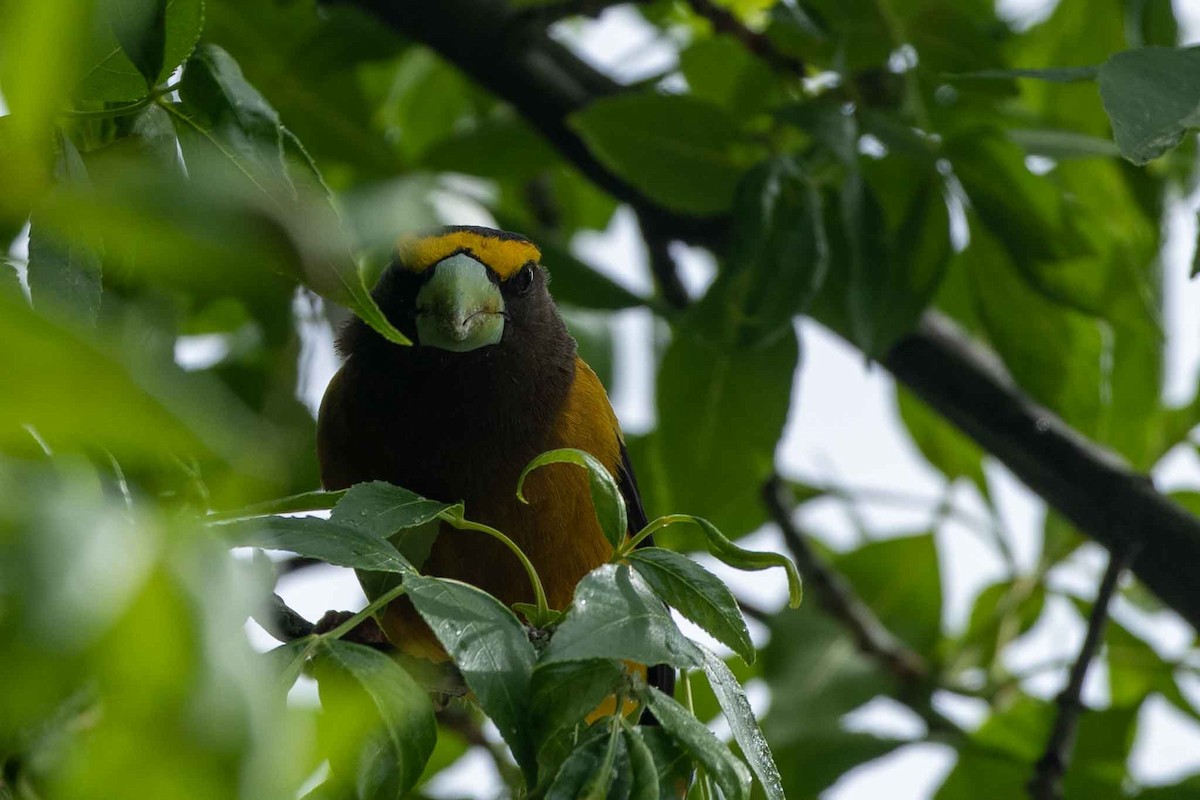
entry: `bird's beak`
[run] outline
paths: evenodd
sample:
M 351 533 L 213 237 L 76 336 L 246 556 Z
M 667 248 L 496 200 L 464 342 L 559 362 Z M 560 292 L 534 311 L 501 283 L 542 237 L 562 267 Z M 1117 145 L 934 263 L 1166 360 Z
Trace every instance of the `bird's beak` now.
M 463 252 L 443 260 L 433 267 L 434 274 L 420 290 L 416 299 L 416 326 L 420 344 L 454 352 L 465 352 L 498 343 L 504 332 L 505 306 L 499 287 L 489 279 L 488 267 Z

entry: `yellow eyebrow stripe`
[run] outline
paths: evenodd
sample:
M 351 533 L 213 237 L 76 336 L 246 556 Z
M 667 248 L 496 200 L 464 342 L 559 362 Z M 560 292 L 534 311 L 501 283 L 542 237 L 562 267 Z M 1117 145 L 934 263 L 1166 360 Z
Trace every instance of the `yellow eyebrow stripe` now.
M 406 271 L 420 273 L 457 252 L 467 252 L 496 272 L 502 280 L 514 274 L 530 261 L 539 263 L 541 252 L 535 245 L 525 239 L 504 235 L 490 235 L 471 230 L 453 230 L 430 235 L 407 235 L 398 242 L 399 265 Z

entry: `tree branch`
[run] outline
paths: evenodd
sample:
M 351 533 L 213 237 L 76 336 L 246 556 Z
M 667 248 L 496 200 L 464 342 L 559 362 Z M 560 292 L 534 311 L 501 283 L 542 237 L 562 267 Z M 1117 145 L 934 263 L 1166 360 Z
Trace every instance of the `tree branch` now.
M 860 650 L 880 663 L 903 684 L 913 687 L 923 685 L 929 677 L 928 666 L 923 658 L 890 633 L 842 576 L 831 569 L 809 543 L 792 519 L 792 510 L 787 504 L 785 487 L 778 476 L 772 476 L 763 487 L 763 498 L 771 517 L 781 531 L 786 545 L 805 580 L 806 587 L 824 610 L 840 622 L 851 634 Z
M 272 594 L 268 607 L 253 614 L 253 619 L 267 631 L 273 637 L 282 642 L 289 642 L 313 634 L 315 626 L 301 615 L 289 607 L 278 594 Z
M 1188 572 L 1200 559 L 1200 521 L 1155 491 L 1147 480 L 1022 394 L 988 353 L 973 344 L 942 317 L 932 312 L 883 359 L 884 365 L 942 415 L 970 435 L 1083 532 L 1113 550 L 1135 538 L 1146 540 L 1132 569 L 1149 588 L 1200 630 L 1200 596 Z M 403 35 L 425 43 L 499 97 L 511 103 L 558 149 L 559 153 L 601 187 L 659 226 L 669 237 L 718 249 L 727 236 L 728 218 L 700 218 L 665 209 L 607 169 L 590 152 L 568 124 L 568 117 L 594 100 L 622 89 L 545 35 L 546 31 L 497 0 L 442 0 L 436 3 L 398 3 L 391 0 L 342 0 L 374 14 Z
M 747 49 L 777 69 L 793 73 L 799 77 L 804 77 L 806 73 L 806 66 L 803 60 L 781 52 L 767 35 L 748 28 L 729 10 L 709 0 L 688 0 L 688 4 L 696 14 L 708 20 L 716 31 L 729 35 L 736 39 Z
M 1128 562 L 1131 551 L 1127 549 L 1110 555 L 1109 562 L 1090 613 L 1086 635 L 1078 656 L 1072 667 L 1067 684 L 1057 699 L 1058 713 L 1043 755 L 1036 765 L 1034 775 L 1027 787 L 1032 800 L 1060 800 L 1062 796 L 1062 781 L 1070 762 L 1080 717 L 1085 708 L 1080 697 L 1088 669 L 1097 654 L 1107 620 L 1109 606 L 1121 573 Z
M 638 220 L 647 249 L 649 267 L 664 301 L 671 309 L 682 310 L 689 305 L 690 299 L 678 273 L 677 265 L 669 249 L 671 239 L 652 215 L 639 214 Z

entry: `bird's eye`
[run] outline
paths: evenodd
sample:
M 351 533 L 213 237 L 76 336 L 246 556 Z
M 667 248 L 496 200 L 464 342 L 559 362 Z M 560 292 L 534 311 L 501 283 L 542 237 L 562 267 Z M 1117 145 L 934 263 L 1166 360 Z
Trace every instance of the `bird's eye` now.
M 522 295 L 526 294 L 532 288 L 534 277 L 534 266 L 532 262 L 527 262 L 516 275 L 510 278 L 513 289 L 517 294 Z

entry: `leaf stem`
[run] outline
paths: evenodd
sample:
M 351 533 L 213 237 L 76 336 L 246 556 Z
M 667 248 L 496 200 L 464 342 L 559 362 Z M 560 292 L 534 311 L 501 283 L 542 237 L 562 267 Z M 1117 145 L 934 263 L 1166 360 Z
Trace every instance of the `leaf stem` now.
M 109 108 L 92 110 L 81 110 L 69 109 L 63 112 L 65 116 L 77 119 L 103 119 L 124 116 L 134 113 L 154 103 L 161 97 L 176 91 L 180 87 L 178 82 L 154 90 L 138 100 L 124 105 Z
M 443 512 L 439 517 L 453 527 L 460 530 L 469 530 L 484 533 L 500 541 L 517 557 L 528 574 L 534 593 L 537 610 L 536 619 L 529 621 L 538 628 L 547 625 L 555 617 L 549 606 L 540 577 L 532 563 L 521 549 L 512 539 L 493 527 L 480 523 L 471 521 L 459 516 Z
M 655 532 L 674 524 L 692 521 L 691 515 L 674 514 L 660 517 L 652 521 L 614 553 L 612 560 L 614 562 L 618 561 L 626 556 L 631 552 L 644 540 Z
M 338 626 L 318 637 L 322 639 L 338 639 L 351 631 L 359 624 L 374 615 L 374 613 L 382 608 L 405 592 L 405 586 L 401 584 L 382 594 L 363 609 Z

